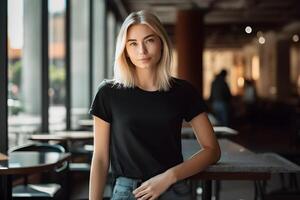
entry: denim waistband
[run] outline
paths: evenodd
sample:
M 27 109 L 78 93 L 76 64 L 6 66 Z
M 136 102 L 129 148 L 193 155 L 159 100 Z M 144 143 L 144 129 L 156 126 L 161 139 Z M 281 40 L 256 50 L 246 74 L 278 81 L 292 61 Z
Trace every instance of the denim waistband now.
M 143 181 L 140 179 L 136 179 L 125 177 L 118 177 L 116 180 L 116 185 L 120 185 L 128 187 L 132 187 L 134 189 L 138 187 L 142 184 Z
M 141 179 L 137 179 L 125 177 L 119 177 L 117 178 L 116 179 L 115 185 L 116 183 L 116 185 L 120 185 L 133 188 L 134 189 L 139 187 L 144 181 Z M 181 180 L 177 182 L 172 185 L 171 186 L 171 187 L 177 185 L 184 183 L 182 182 L 186 182 L 189 180 L 185 179 L 183 180 Z

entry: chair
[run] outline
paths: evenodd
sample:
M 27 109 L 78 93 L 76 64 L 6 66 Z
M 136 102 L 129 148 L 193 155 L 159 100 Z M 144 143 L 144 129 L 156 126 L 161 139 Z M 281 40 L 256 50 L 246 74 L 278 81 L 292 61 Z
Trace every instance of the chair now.
M 12 190 L 12 195 L 13 199 L 41 199 L 45 200 L 52 199 L 68 199 L 68 182 L 67 184 L 68 178 L 68 161 L 64 162 L 59 168 L 56 168 L 54 172 L 46 172 L 48 177 L 54 177 L 54 183 L 50 183 L 28 184 L 28 176 L 24 175 L 24 184 L 20 185 L 14 186 Z M 35 144 L 31 144 L 17 147 L 10 150 L 10 152 L 23 151 L 53 152 L 65 153 L 65 149 L 60 145 L 53 145 L 45 143 L 37 143 Z M 46 174 L 42 174 L 42 177 L 46 178 Z M 49 182 L 49 178 L 48 179 Z

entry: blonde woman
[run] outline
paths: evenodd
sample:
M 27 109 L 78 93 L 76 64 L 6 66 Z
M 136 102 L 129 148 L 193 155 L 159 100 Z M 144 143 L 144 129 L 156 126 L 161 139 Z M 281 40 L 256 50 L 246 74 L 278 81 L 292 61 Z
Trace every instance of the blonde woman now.
M 146 11 L 132 12 L 124 21 L 117 39 L 114 69 L 114 80 L 104 80 L 100 85 L 89 112 L 94 116 L 94 150 L 90 178 L 90 191 L 89 196 L 91 200 L 102 199 L 104 189 L 110 163 L 112 168 L 112 172 L 116 179 L 112 196 L 112 200 L 131 200 L 135 199 L 146 200 L 160 199 L 165 200 L 186 200 L 191 199 L 191 191 L 187 181 L 187 178 L 203 170 L 209 165 L 218 161 L 220 157 L 220 149 L 211 125 L 208 119 L 203 101 L 193 86 L 186 81 L 179 79 L 170 76 L 171 57 L 172 53 L 169 40 L 160 22 L 156 16 Z M 201 146 L 202 150 L 193 155 L 190 159 L 183 161 L 181 146 L 181 128 L 183 119 L 190 123 Z

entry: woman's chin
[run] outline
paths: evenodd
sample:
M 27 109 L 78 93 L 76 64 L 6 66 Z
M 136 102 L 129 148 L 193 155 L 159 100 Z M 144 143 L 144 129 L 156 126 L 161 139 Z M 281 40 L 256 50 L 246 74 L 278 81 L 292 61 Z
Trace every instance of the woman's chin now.
M 150 69 L 151 67 L 151 65 L 136 65 L 136 68 L 139 69 Z

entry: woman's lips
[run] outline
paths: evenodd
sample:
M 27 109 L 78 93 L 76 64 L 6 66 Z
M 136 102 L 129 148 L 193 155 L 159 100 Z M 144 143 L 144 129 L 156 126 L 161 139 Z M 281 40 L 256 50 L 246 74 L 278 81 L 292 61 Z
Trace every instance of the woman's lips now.
M 150 61 L 151 58 L 141 58 L 143 59 L 139 59 L 139 61 L 144 62 Z

